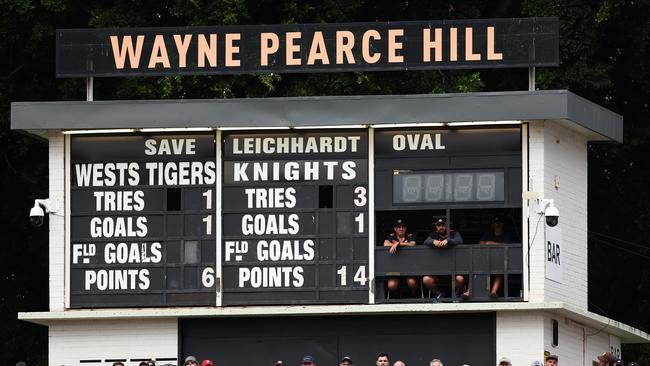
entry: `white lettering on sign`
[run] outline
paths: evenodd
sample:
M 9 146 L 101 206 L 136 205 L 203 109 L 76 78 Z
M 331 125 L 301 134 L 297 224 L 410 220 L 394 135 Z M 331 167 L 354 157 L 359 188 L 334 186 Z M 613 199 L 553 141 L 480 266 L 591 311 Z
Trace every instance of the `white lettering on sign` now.
M 270 215 L 257 214 L 256 215 L 247 214 L 242 216 L 241 225 L 243 235 L 285 235 L 289 234 L 293 235 L 297 234 L 299 230 L 299 226 L 298 221 L 300 217 L 296 214 L 292 214 L 285 216 L 284 214 Z
M 145 141 L 145 155 L 195 155 L 195 147 L 196 139 L 163 139 L 159 142 L 154 139 L 149 139 Z
M 234 259 L 237 261 L 241 261 L 244 254 L 248 253 L 248 241 L 225 241 L 225 248 L 226 254 L 225 261 L 227 262 L 231 261 L 232 256 L 234 253 Z
M 150 251 L 146 243 L 116 243 L 107 243 L 104 249 L 104 262 L 107 264 L 113 264 L 117 263 L 121 264 L 132 263 L 160 263 L 162 256 L 162 246 L 158 241 L 151 244 Z
M 148 173 L 148 185 L 163 185 L 167 186 L 186 185 L 211 185 L 216 183 L 216 163 L 212 161 L 201 162 L 197 161 L 185 161 L 181 162 L 149 162 L 144 165 Z
M 137 190 L 139 191 L 97 191 L 93 192 L 95 199 L 95 211 L 141 211 L 145 208 L 144 191 Z
M 296 204 L 296 189 L 292 187 L 288 187 L 284 188 L 248 188 L 244 190 L 247 197 L 247 208 L 293 208 Z
M 413 133 L 409 134 L 398 134 L 394 136 L 392 141 L 394 150 L 399 151 L 408 150 L 412 151 L 423 150 L 444 150 L 446 147 L 442 145 L 441 134 L 438 133 L 433 135 L 428 133 Z
M 563 283 L 563 269 L 562 264 L 563 260 L 561 246 L 562 248 L 562 232 L 558 225 L 553 227 L 545 225 L 545 270 L 545 277 L 550 280 L 560 283 Z
M 129 163 L 89 163 L 75 164 L 76 182 L 78 187 L 86 187 L 117 186 L 122 186 L 127 185 L 134 186 L 139 184 L 140 178 L 138 173 L 139 165 L 135 162 Z
M 81 258 L 81 263 L 86 264 L 90 263 L 90 257 L 94 257 L 96 253 L 96 245 L 91 243 L 92 244 L 73 244 L 72 246 L 73 264 L 79 264 Z
M 257 244 L 257 261 L 267 261 L 306 260 L 313 260 L 315 256 L 314 244 L 314 240 L 306 240 L 300 244 L 300 240 L 282 240 L 284 241 L 274 240 L 269 241 L 261 240 Z
M 86 270 L 84 274 L 84 285 L 85 290 L 97 290 L 101 291 L 112 290 L 146 290 L 150 287 L 149 273 L 149 269 L 125 269 L 107 270 L 104 269 L 100 270 Z
M 102 217 L 104 218 L 94 217 L 90 220 L 90 231 L 91 237 L 96 238 L 129 237 L 142 237 L 146 236 L 148 231 L 147 225 L 147 218 L 143 216 L 138 217 Z
M 232 153 L 236 155 L 247 154 L 303 154 L 326 153 L 356 153 L 361 136 L 355 135 L 350 136 L 336 136 L 332 137 L 328 136 L 314 137 L 246 137 L 242 138 L 236 137 L 232 139 Z
M 288 161 L 283 166 L 278 162 L 233 162 L 233 182 L 263 181 L 294 181 L 303 180 L 307 181 L 324 180 L 332 181 L 339 177 L 344 180 L 353 180 L 357 178 L 356 167 L 356 162 L 352 161 L 345 161 L 341 162 L 337 161 L 300 161 L 302 162 Z M 325 177 L 320 177 L 319 171 L 321 167 L 325 169 Z
M 238 287 L 243 288 L 247 287 L 258 288 L 287 287 L 301 288 L 304 284 L 304 278 L 303 274 L 304 270 L 300 265 L 295 267 L 251 267 L 253 268 L 243 267 L 239 267 L 239 280 Z

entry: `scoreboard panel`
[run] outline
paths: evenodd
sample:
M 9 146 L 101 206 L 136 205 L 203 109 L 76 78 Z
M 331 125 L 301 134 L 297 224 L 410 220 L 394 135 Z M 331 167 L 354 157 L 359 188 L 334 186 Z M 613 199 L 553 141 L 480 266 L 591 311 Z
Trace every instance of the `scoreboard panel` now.
M 368 129 L 239 131 L 194 133 L 146 133 L 95 135 L 74 135 L 69 137 L 70 218 L 68 255 L 70 308 L 113 307 L 368 303 L 371 295 L 370 260 L 376 246 L 369 239 L 370 229 L 381 239 L 398 213 L 428 221 L 432 210 L 460 208 L 504 208 L 521 206 L 521 148 L 519 127 L 458 129 L 390 129 L 376 130 L 372 157 Z M 369 161 L 374 158 L 374 197 L 370 196 Z M 377 215 L 378 223 L 369 228 L 370 214 Z M 375 212 L 368 211 L 371 201 L 375 203 Z
M 71 308 L 84 307 L 195 305 L 216 305 L 215 274 L 216 257 L 215 234 L 217 222 L 214 212 L 215 205 L 216 161 L 214 133 L 176 135 L 166 134 L 140 134 L 100 136 L 70 136 L 71 209 L 70 230 L 70 304 Z
M 369 282 L 368 277 L 368 132 L 361 130 L 346 130 L 339 132 L 268 133 L 234 133 L 224 135 L 223 162 L 222 248 L 223 290 L 223 304 L 352 303 L 364 303 L 368 301 Z

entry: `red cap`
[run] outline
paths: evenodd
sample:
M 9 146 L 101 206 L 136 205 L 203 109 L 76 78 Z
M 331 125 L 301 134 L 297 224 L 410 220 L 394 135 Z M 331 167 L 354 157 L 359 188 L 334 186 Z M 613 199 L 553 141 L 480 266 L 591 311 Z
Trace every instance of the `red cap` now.
M 214 366 L 214 362 L 211 360 L 207 359 L 202 361 L 201 366 Z

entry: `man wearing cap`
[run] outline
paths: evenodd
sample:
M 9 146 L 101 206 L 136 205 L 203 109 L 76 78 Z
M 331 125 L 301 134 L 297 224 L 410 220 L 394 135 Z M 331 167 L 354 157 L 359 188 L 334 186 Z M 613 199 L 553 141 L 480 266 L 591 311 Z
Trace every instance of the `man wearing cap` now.
M 510 359 L 506 357 L 501 357 L 499 361 L 498 366 L 512 366 L 511 361 Z
M 316 365 L 315 361 L 313 357 L 309 355 L 303 357 L 301 362 L 301 366 L 314 366 Z
M 213 361 L 209 359 L 206 359 L 201 362 L 201 366 L 214 366 L 214 362 Z
M 423 244 L 438 249 L 440 249 L 455 245 L 462 244 L 463 240 L 459 232 L 451 230 L 447 231 L 446 219 L 440 218 L 435 218 L 433 223 L 434 229 L 430 235 L 425 240 Z M 466 290 L 466 282 L 464 276 L 460 275 L 455 275 L 455 287 L 457 297 L 465 297 L 469 296 L 469 291 Z M 437 293 L 437 285 L 439 281 L 437 276 L 424 276 L 422 280 L 425 287 L 426 287 L 434 293 Z
M 549 355 L 551 356 L 547 356 L 546 359 L 545 366 L 557 366 L 558 364 L 558 356 L 556 355 Z
M 189 355 L 191 356 L 187 356 L 184 361 L 183 366 L 198 366 L 198 362 L 196 357 Z
M 344 356 L 340 361 L 339 366 L 352 366 L 353 364 L 353 363 L 350 357 L 346 356 Z
M 410 247 L 416 245 L 413 234 L 407 232 L 407 227 L 405 221 L 399 218 L 394 224 L 394 231 L 387 236 L 384 241 L 384 246 L 390 247 L 389 252 L 392 254 L 396 254 L 399 247 L 405 246 Z M 399 285 L 399 279 L 396 277 L 390 277 L 387 282 L 388 291 L 394 291 L 398 289 Z M 414 277 L 408 277 L 406 281 L 408 287 L 413 293 L 417 287 L 417 279 Z
M 491 230 L 483 235 L 480 240 L 478 244 L 506 244 L 511 242 L 510 236 L 504 232 L 503 227 L 504 227 L 503 222 L 499 216 L 494 216 L 491 225 Z M 490 291 L 490 297 L 497 298 L 502 285 L 504 279 L 503 275 L 499 274 L 494 274 Z

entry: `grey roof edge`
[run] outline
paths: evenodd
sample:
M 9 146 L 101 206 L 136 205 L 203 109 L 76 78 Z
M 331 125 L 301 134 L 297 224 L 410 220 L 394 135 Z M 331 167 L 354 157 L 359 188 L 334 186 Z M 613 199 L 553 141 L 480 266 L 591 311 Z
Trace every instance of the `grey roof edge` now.
M 11 104 L 11 128 L 24 130 L 44 129 L 162 128 L 180 127 L 277 127 L 434 122 L 521 120 L 569 120 L 599 136 L 596 140 L 622 141 L 623 131 L 623 117 L 596 104 L 565 90 L 546 90 L 541 91 L 488 92 L 474 93 L 442 94 L 335 96 L 224 99 L 176 100 L 135 100 L 44 102 L 15 102 Z

